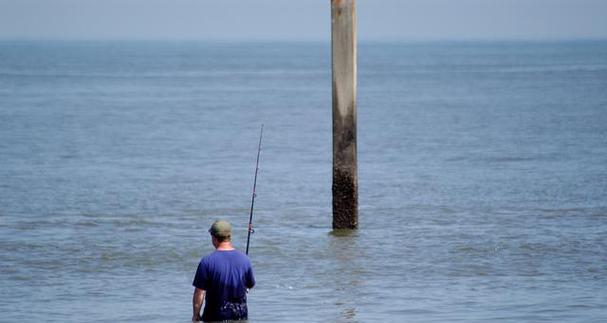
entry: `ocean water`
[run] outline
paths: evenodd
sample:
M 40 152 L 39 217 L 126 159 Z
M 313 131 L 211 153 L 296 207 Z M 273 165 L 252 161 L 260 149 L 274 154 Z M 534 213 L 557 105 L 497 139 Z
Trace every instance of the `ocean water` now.
M 605 322 L 607 314 L 607 42 L 360 43 L 359 52 L 358 127 L 360 229 L 352 232 L 331 232 L 331 95 L 330 46 L 322 43 L 0 42 L 0 321 L 98 322 L 189 322 L 191 315 L 192 278 L 200 257 L 213 250 L 206 229 L 216 218 L 227 218 L 235 227 L 234 245 L 244 250 L 259 128 L 265 125 L 250 254 L 259 284 L 249 294 L 250 322 Z

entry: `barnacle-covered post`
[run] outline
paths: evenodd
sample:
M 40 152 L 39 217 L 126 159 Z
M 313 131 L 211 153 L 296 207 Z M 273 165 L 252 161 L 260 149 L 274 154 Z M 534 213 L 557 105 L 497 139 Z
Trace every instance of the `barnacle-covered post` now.
M 333 202 L 333 229 L 356 229 L 358 225 L 358 187 L 357 164 L 357 130 L 356 99 L 357 77 L 357 48 L 355 0 L 331 0 L 332 32 L 332 107 L 333 129 L 333 182 L 332 186 Z

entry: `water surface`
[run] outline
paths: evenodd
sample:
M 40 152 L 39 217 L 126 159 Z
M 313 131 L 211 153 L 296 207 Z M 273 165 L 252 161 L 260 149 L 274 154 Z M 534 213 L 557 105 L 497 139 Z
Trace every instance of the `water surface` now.
M 234 222 L 236 247 L 244 248 L 259 126 L 265 124 L 251 253 L 258 284 L 249 297 L 250 322 L 367 322 L 371 321 L 462 322 L 601 322 L 607 317 L 607 239 L 607 42 L 502 43 L 362 43 L 359 50 L 358 132 L 360 201 L 360 231 L 331 233 L 331 85 L 329 45 L 314 43 L 1 42 L 0 47 L 0 310 L 3 320 L 90 321 L 188 321 L 191 316 L 191 282 L 199 258 L 212 250 L 206 229 L 219 216 Z

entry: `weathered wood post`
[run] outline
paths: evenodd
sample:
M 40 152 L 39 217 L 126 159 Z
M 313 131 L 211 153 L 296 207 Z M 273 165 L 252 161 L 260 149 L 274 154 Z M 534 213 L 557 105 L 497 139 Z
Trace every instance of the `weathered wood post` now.
M 357 66 L 356 55 L 357 48 L 355 0 L 331 0 L 332 30 L 332 90 L 333 142 L 333 182 L 332 186 L 333 200 L 333 229 L 354 229 L 358 227 L 358 188 L 357 165 L 356 110 Z

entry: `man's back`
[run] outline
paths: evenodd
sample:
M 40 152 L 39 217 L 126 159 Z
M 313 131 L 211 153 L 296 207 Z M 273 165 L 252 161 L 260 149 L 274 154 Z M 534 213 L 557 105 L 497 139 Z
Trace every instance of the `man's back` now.
M 205 305 L 202 317 L 204 321 L 238 320 L 243 319 L 247 319 L 248 313 L 246 302 L 246 298 L 247 288 L 251 288 L 255 285 L 255 281 L 250 261 L 248 257 L 241 252 L 236 250 L 218 250 L 203 258 L 200 262 L 193 283 L 195 287 L 206 291 L 205 299 Z

